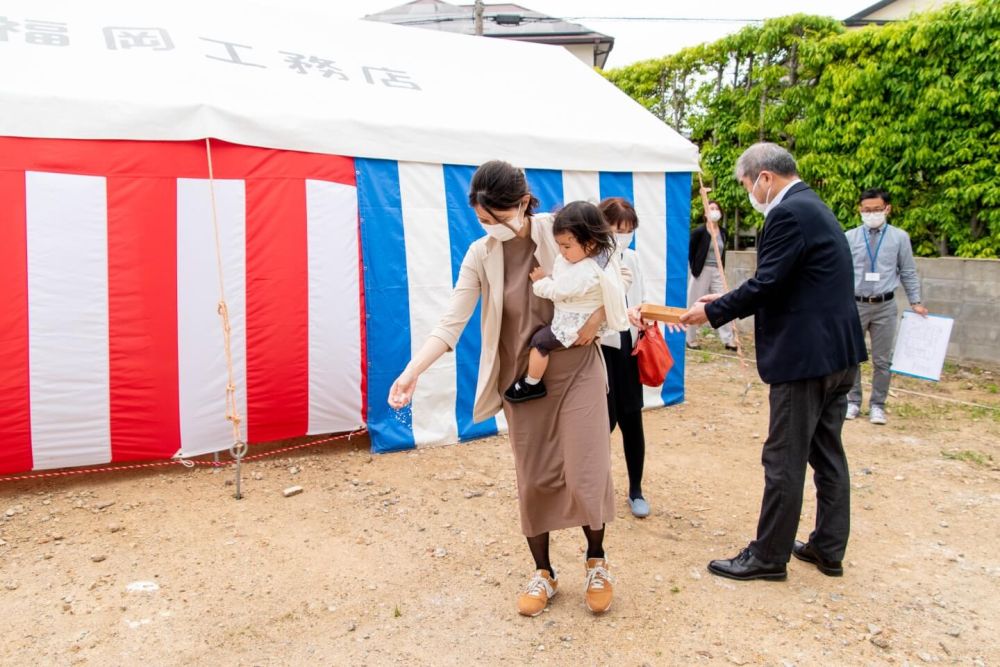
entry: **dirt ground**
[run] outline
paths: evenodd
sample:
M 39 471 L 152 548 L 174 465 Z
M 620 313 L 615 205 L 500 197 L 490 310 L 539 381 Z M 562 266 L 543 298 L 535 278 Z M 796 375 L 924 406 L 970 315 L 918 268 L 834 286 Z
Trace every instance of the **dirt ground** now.
M 245 465 L 244 500 L 233 500 L 232 470 L 174 467 L 0 484 L 0 597 L 6 629 L 0 643 L 0 665 L 297 665 L 301 664 L 810 665 L 1000 664 L 1000 412 L 895 393 L 885 428 L 858 419 L 844 426 L 853 483 L 853 530 L 843 578 L 829 578 L 793 558 L 787 582 L 735 582 L 711 576 L 705 569 L 708 559 L 733 556 L 754 534 L 762 487 L 760 447 L 767 425 L 766 389 L 757 379 L 742 401 L 745 380 L 736 362 L 709 350 L 688 353 L 686 404 L 647 412 L 645 494 L 654 511 L 645 521 L 631 518 L 625 500 L 625 468 L 617 433 L 612 441 L 618 515 L 608 529 L 606 542 L 617 594 L 611 612 L 595 618 L 583 607 L 583 535 L 577 530 L 553 534 L 553 560 L 562 586 L 549 611 L 533 620 L 515 614 L 515 596 L 531 574 L 531 561 L 519 529 L 512 456 L 504 436 L 468 444 L 371 457 L 364 438 Z M 941 384 L 894 378 L 894 386 L 997 407 L 1000 373 L 951 367 Z M 815 517 L 810 481 L 799 534 L 805 538 Z M 285 499 L 282 489 L 301 485 L 305 492 Z

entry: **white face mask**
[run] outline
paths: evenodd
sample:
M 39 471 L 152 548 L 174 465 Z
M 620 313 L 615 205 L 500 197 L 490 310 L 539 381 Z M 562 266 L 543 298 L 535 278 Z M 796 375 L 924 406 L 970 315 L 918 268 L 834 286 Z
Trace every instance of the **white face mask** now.
M 501 242 L 504 242 L 515 238 L 516 234 L 512 229 L 503 224 L 499 223 L 489 225 L 481 223 L 483 228 L 487 235 Z
M 721 212 L 713 209 L 714 210 L 709 210 L 707 216 L 709 220 L 713 222 L 717 222 L 721 220 L 722 216 Z
M 632 242 L 634 236 L 634 232 L 629 232 L 627 233 L 616 233 L 615 235 L 619 252 L 622 252 L 630 246 Z
M 864 224 L 868 227 L 873 229 L 881 227 L 886 221 L 886 211 L 879 211 L 877 212 L 865 212 L 861 213 L 861 217 Z
M 517 212 L 513 218 L 505 223 L 484 224 L 480 223 L 487 235 L 501 242 L 508 241 L 514 239 L 517 235 L 515 230 L 519 231 L 523 225 L 521 218 L 522 209 L 519 205 Z
M 759 174 L 753 185 L 748 193 L 749 200 L 753 208 L 760 213 L 766 216 L 769 206 L 768 199 L 769 201 L 771 190 L 770 185 L 765 196 L 765 202 L 763 203 L 757 201 L 753 194 L 753 192 L 762 174 Z

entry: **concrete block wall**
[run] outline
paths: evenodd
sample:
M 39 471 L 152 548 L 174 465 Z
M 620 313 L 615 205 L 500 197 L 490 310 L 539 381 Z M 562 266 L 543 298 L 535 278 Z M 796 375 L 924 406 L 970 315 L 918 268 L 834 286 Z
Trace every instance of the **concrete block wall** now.
M 753 276 L 756 270 L 756 251 L 727 251 L 725 263 L 727 280 L 730 289 L 734 289 Z M 754 320 L 753 316 L 739 320 L 738 325 L 738 331 L 742 334 L 753 335 L 754 327 Z
M 926 307 L 933 313 L 950 316 L 955 320 L 948 351 L 949 360 L 961 362 L 985 362 L 1000 365 L 1000 260 L 948 258 L 917 258 L 916 263 L 921 282 L 922 299 Z M 726 272 L 730 287 L 734 288 L 753 275 L 756 268 L 756 253 L 752 251 L 728 251 L 726 255 Z M 905 291 L 900 287 L 896 292 L 896 301 L 900 313 L 909 306 Z M 753 317 L 740 322 L 740 332 L 753 332 Z

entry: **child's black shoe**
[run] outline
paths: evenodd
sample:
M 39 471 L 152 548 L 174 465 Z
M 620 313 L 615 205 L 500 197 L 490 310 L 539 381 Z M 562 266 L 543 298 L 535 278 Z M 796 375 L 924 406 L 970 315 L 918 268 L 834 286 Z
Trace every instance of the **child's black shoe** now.
M 516 403 L 530 400 L 546 396 L 546 389 L 543 381 L 540 380 L 537 384 L 531 385 L 526 382 L 524 376 L 515 382 L 504 392 L 504 396 L 510 403 Z

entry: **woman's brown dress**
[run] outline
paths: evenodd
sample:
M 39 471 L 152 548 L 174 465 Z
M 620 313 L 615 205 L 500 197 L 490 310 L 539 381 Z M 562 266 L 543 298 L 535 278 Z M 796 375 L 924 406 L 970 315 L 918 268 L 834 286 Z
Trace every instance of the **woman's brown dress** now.
M 545 397 L 515 404 L 504 401 L 504 410 L 515 460 L 522 529 L 526 536 L 531 537 L 553 530 L 581 526 L 599 529 L 614 517 L 613 487 L 610 468 L 610 433 L 606 397 L 606 378 L 598 345 L 589 345 L 553 351 L 544 378 L 547 393 Z M 534 257 L 535 243 L 529 238 L 517 238 L 503 242 L 504 276 L 504 295 L 499 347 L 499 388 L 502 392 L 527 370 L 530 337 L 537 329 L 550 323 L 553 313 L 553 302 L 534 296 L 528 275 L 537 262 Z

